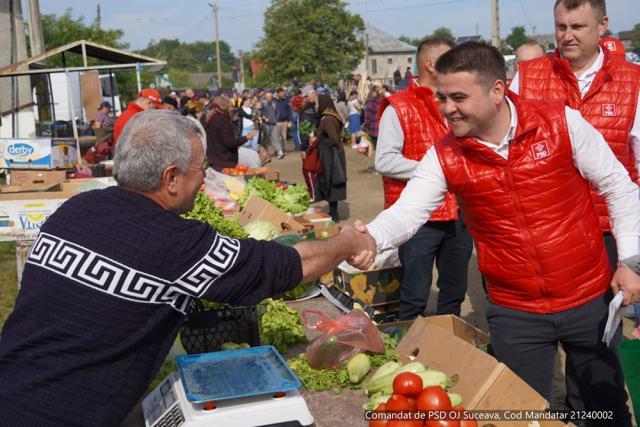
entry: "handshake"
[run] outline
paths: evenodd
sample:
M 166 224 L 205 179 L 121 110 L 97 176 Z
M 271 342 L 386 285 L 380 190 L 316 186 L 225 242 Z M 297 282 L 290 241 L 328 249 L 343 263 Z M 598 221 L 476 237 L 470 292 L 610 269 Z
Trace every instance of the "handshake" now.
M 377 253 L 376 248 L 376 243 L 374 239 L 369 233 L 364 224 L 358 219 L 352 226 L 348 225 L 344 226 L 341 231 L 341 236 L 344 236 L 351 246 L 351 254 L 346 260 L 352 266 L 361 270 L 365 270 L 369 268 L 373 262 Z

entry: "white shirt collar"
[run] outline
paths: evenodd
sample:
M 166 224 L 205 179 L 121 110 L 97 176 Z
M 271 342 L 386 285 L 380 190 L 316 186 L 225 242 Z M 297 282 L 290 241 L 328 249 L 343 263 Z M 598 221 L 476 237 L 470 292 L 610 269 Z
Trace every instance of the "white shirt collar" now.
M 592 80 L 600 69 L 601 69 L 604 63 L 604 54 L 602 50 L 598 47 L 598 54 L 596 59 L 592 65 L 586 70 L 580 76 L 576 75 L 577 80 Z
M 508 158 L 508 153 L 509 145 L 511 141 L 514 137 L 516 132 L 518 122 L 517 121 L 517 114 L 515 106 L 511 100 L 507 96 L 505 98 L 509 107 L 510 115 L 510 125 L 508 131 L 501 141 L 497 146 L 495 144 L 484 141 L 477 138 L 476 139 L 478 142 L 494 150 L 497 154 L 506 159 Z

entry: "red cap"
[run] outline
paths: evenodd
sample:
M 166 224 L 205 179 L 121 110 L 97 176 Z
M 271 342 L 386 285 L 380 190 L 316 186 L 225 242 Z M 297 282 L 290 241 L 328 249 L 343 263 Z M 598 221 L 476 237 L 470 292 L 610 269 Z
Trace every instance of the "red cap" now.
M 607 50 L 611 56 L 617 56 L 626 57 L 625 49 L 623 43 L 618 39 L 610 36 L 600 40 L 600 45 L 603 50 Z
M 162 98 L 160 94 L 156 89 L 150 88 L 143 88 L 139 94 L 139 97 L 143 97 L 148 99 L 158 104 L 162 104 Z

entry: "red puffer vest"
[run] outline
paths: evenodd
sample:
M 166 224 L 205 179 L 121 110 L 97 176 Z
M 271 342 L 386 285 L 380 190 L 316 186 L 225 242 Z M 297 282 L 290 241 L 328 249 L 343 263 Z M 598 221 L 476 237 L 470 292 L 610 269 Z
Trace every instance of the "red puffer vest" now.
M 380 117 L 388 105 L 392 105 L 400 121 L 404 137 L 403 156 L 409 159 L 420 161 L 431 146 L 446 134 L 447 128 L 444 118 L 440 115 L 434 93 L 430 88 L 418 86 L 412 79 L 410 86 L 404 90 L 383 100 L 379 112 Z M 384 204 L 385 209 L 394 204 L 405 187 L 407 182 L 405 181 L 383 176 Z M 451 193 L 447 193 L 444 202 L 430 216 L 429 221 L 443 221 L 456 220 L 458 216 L 455 198 Z
M 456 139 L 452 132 L 436 144 L 437 153 L 450 191 L 456 194 L 459 206 L 476 245 L 479 268 L 486 280 L 490 300 L 500 306 L 540 314 L 560 312 L 583 304 L 601 295 L 609 288 L 611 273 L 597 216 L 591 200 L 588 183 L 574 166 L 570 139 L 567 128 L 564 106 L 561 102 L 549 103 L 522 100 L 510 93 L 518 115 L 518 126 L 506 160 L 472 138 Z
M 582 116 L 601 133 L 620 162 L 625 166 L 634 182 L 638 182 L 638 174 L 630 141 L 630 134 L 636 114 L 638 92 L 640 88 L 640 66 L 614 58 L 608 50 L 603 50 L 605 57 L 603 66 L 596 76 L 587 94 L 582 99 L 577 80 L 567 60 L 562 58 L 557 52 L 521 64 L 519 70 L 520 96 L 526 99 L 546 100 L 555 99 L 565 100 L 568 106 L 581 112 Z M 602 230 L 611 231 L 605 200 L 592 190 L 592 195 Z

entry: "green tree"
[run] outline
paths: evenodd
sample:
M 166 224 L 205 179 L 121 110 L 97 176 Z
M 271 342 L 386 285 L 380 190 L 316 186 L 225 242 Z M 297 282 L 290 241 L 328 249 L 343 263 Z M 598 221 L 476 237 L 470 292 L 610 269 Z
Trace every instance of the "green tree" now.
M 74 20 L 72 16 L 72 9 L 68 8 L 60 17 L 53 14 L 42 15 L 42 22 L 43 38 L 46 51 L 78 40 L 84 39 L 118 49 L 128 49 L 129 44 L 121 40 L 124 33 L 121 29 L 105 30 L 97 27 L 95 20 L 92 24 L 85 24 L 84 17 L 81 16 Z M 125 71 L 115 71 L 119 92 L 126 99 L 132 99 L 137 90 L 135 70 Z M 67 67 L 83 66 L 81 54 L 65 53 L 64 62 Z M 49 67 L 63 67 L 62 55 L 56 55 L 46 59 Z M 108 64 L 108 62 L 92 58 L 88 58 L 89 65 Z M 146 78 L 142 83 L 147 84 L 152 82 L 153 76 L 145 73 Z
M 528 36 L 527 38 L 525 27 L 523 26 L 516 26 L 511 29 L 511 33 L 506 37 L 505 41 L 508 46 L 510 46 L 513 51 L 517 49 L 522 45 L 528 41 Z
M 636 48 L 640 48 L 640 23 L 636 23 L 634 27 L 634 30 L 637 31 L 637 35 L 635 37 L 632 42 L 633 47 Z
M 434 38 L 439 38 L 448 40 L 454 43 L 455 43 L 455 38 L 451 30 L 445 27 L 440 27 L 436 29 L 435 29 L 429 37 Z
M 274 0 L 264 13 L 264 36 L 258 43 L 258 59 L 267 66 L 259 76 L 259 80 L 265 83 L 274 84 L 297 77 L 300 81 L 317 78 L 323 75 L 330 82 L 353 71 L 364 55 L 364 44 L 361 34 L 364 30 L 364 23 L 360 16 L 349 13 L 346 9 L 346 3 L 340 0 Z
M 422 39 L 415 38 L 411 38 L 403 35 L 403 36 L 398 37 L 399 40 L 409 44 L 417 47 L 420 43 L 421 43 Z

